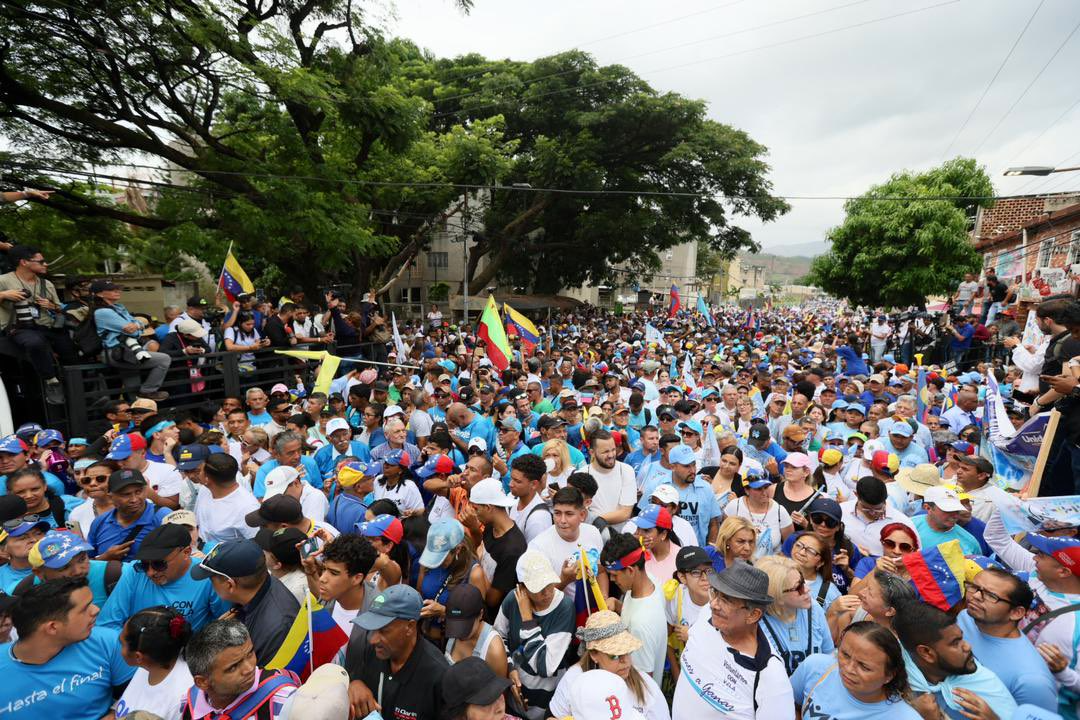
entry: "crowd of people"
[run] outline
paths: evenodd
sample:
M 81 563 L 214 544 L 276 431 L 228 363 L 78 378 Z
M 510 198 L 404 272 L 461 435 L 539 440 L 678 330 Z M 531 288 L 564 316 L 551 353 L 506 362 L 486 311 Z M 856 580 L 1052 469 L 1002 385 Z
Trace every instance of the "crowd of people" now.
M 919 368 L 891 352 L 881 315 L 824 300 L 793 308 L 616 315 L 589 307 L 554 316 L 535 347 L 517 338 L 506 368 L 472 329 L 453 326 L 434 309 L 423 322 L 403 326 L 402 346 L 374 331 L 375 362 L 344 365 L 328 388 L 274 384 L 179 413 L 155 390 L 174 334 L 184 355 L 214 337 L 195 302 L 154 340 L 121 305 L 117 286 L 99 279 L 85 288 L 103 346 L 151 365 L 141 386 L 108 404 L 106 429 L 96 437 L 74 438 L 30 422 L 0 441 L 0 675 L 0 712 L 24 718 L 294 718 L 479 719 L 918 718 L 1010 719 L 1029 706 L 1049 717 L 1077 717 L 1080 586 L 1079 528 L 1060 524 L 1014 537 L 1000 512 L 1017 498 L 995 483 L 995 467 L 979 450 L 988 430 L 987 383 L 996 381 L 1016 424 L 1056 404 L 1063 414 L 1063 441 L 1048 465 L 1046 486 L 1075 494 L 1077 367 L 1080 303 L 1049 297 L 1034 311 L 1047 340 L 1025 347 L 1016 330 L 1010 356 L 960 372 L 938 365 Z M 329 310 L 312 315 L 295 295 L 254 313 L 240 307 L 221 340 L 230 352 L 341 334 L 345 302 L 328 294 Z M 32 328 L 42 360 L 63 361 L 62 332 Z M 964 569 L 945 593 L 932 555 L 962 554 Z M 41 263 L 40 252 L 14 251 L 19 281 Z M 27 304 L 4 291 L 0 308 Z M 297 331 L 298 311 L 312 328 Z

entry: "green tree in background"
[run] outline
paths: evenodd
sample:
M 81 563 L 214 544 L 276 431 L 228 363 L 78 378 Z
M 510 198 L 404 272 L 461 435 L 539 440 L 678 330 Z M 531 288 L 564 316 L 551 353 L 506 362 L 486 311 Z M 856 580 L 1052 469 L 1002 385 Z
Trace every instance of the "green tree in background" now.
M 830 231 L 831 247 L 829 252 L 814 259 L 807 281 L 834 295 L 858 304 L 877 307 L 921 305 L 929 295 L 951 293 L 965 272 L 976 272 L 982 262 L 968 235 L 975 208 L 991 206 L 994 190 L 986 171 L 972 159 L 958 158 L 923 173 L 904 172 L 893 175 L 888 181 L 845 203 L 846 216 L 843 224 Z

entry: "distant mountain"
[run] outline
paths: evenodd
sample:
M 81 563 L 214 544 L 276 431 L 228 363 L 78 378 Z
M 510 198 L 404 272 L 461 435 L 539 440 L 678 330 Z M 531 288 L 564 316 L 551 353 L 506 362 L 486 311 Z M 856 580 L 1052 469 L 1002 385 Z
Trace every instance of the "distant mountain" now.
M 751 254 L 747 253 L 739 253 L 740 260 L 744 265 L 764 267 L 764 283 L 778 285 L 794 284 L 796 280 L 806 275 L 809 271 L 812 261 L 812 257 L 802 256 L 790 257 L 772 253 Z
M 819 255 L 825 254 L 829 249 L 829 242 L 822 240 L 815 241 L 764 248 L 767 253 L 783 257 L 807 257 L 812 258 Z

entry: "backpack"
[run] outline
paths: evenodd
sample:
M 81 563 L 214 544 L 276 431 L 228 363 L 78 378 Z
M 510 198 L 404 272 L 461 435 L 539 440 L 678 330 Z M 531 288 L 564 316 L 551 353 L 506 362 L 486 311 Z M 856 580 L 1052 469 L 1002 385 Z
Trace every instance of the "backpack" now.
M 72 333 L 73 341 L 80 354 L 87 358 L 96 358 L 103 351 L 103 345 L 94 320 L 94 314 L 92 309 L 85 319 L 76 325 Z

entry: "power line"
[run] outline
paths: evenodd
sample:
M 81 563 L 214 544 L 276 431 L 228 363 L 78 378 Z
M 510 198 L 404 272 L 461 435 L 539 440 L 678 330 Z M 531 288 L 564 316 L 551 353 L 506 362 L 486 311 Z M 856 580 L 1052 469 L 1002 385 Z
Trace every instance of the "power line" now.
M 1041 0 L 1021 30 L 995 72 L 945 150 L 942 156 L 943 159 L 947 157 L 951 149 L 967 126 L 1003 70 L 1046 0 Z
M 1024 98 L 1045 71 L 1052 63 L 1061 51 L 1080 28 L 1080 22 L 1078 22 L 1059 45 L 1021 93 L 994 125 L 991 129 L 975 148 L 972 154 L 977 154 L 983 146 L 1011 114 Z

